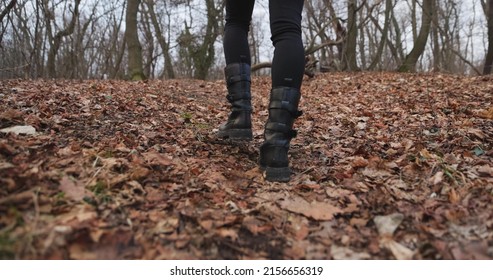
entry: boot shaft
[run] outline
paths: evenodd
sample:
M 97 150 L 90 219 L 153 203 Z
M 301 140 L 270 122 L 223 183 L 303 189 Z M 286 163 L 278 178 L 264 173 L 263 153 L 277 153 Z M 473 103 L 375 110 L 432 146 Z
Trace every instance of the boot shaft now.
M 231 112 L 228 117 L 228 120 L 219 127 L 218 136 L 222 138 L 228 138 L 236 140 L 251 140 L 253 137 L 251 126 L 251 114 L 252 110 L 251 99 L 251 84 L 250 65 L 243 63 L 234 63 L 226 66 L 224 70 L 228 93 L 226 97 L 231 105 Z
M 266 171 L 266 179 L 270 181 L 276 181 L 285 182 L 290 180 L 290 173 L 288 152 L 291 139 L 296 136 L 296 131 L 292 129 L 295 119 L 301 115 L 301 111 L 297 111 L 301 95 L 298 89 L 287 87 L 276 87 L 271 92 L 269 106 L 269 115 L 268 120 L 265 126 L 264 137 L 265 141 L 260 148 L 260 156 L 259 163 L 261 168 Z
M 301 95 L 298 89 L 287 87 L 277 87 L 271 90 L 269 108 L 269 117 L 265 127 L 264 137 L 266 141 L 273 141 L 275 140 L 288 143 L 292 138 L 296 136 L 296 131 L 292 130 L 295 119 L 301 115 L 301 111 L 298 111 L 299 102 Z
M 251 111 L 251 82 L 250 65 L 243 63 L 234 63 L 226 66 L 224 70 L 225 74 L 225 78 L 228 90 L 227 99 L 231 103 L 233 111 Z

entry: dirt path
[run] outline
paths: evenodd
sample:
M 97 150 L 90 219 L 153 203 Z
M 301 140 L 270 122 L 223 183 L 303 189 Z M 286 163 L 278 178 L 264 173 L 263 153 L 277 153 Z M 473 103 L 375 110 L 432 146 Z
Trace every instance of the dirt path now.
M 258 151 L 267 114 L 269 79 L 254 78 L 254 142 L 235 144 L 215 139 L 215 128 L 228 116 L 224 83 L 180 80 L 133 83 L 118 81 L 0 81 L 0 129 L 24 125 L 37 130 L 35 135 L 0 133 L 0 259 L 288 259 L 492 259 L 493 252 L 493 78 L 468 77 L 441 75 L 407 75 L 389 73 L 323 74 L 305 82 L 301 104 L 304 114 L 295 124 L 299 136 L 292 141 L 291 162 L 294 173 L 288 184 L 266 182 L 257 167 Z

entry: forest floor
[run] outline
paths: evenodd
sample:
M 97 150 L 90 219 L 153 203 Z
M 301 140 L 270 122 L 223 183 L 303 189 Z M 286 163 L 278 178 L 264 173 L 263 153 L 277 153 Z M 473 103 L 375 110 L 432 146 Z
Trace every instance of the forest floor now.
M 341 73 L 319 75 L 304 82 L 300 108 L 305 114 L 295 122 L 299 137 L 293 139 L 290 152 L 293 174 L 290 183 L 273 183 L 265 181 L 257 163 L 267 109 L 270 79 L 256 76 L 252 84 L 254 141 L 233 143 L 216 138 L 217 127 L 228 115 L 224 81 L 177 80 L 138 82 L 110 81 L 14 80 L 0 81 L 0 129 L 12 128 L 15 132 L 0 131 L 0 259 L 493 259 L 493 77 L 470 77 L 439 74 Z M 28 130 L 19 134 L 19 125 Z

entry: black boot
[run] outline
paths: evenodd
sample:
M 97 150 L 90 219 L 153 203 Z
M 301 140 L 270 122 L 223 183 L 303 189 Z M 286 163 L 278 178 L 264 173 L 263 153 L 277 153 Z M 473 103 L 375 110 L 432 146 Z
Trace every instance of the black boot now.
M 225 71 L 225 75 L 228 91 L 227 100 L 230 102 L 232 110 L 228 118 L 228 120 L 219 127 L 218 136 L 222 138 L 228 138 L 234 140 L 252 140 L 253 136 L 252 135 L 251 114 L 252 110 L 251 101 L 251 88 L 250 65 L 243 63 L 234 63 L 226 66 Z
M 266 171 L 266 179 L 270 181 L 286 182 L 290 180 L 290 175 L 291 171 L 289 167 L 288 154 L 290 140 L 296 136 L 296 131 L 292 129 L 294 120 L 301 115 L 301 111 L 298 111 L 298 106 L 301 95 L 298 89 L 287 87 L 277 87 L 272 90 L 270 95 L 269 112 L 269 117 L 265 126 L 264 141 L 260 148 L 260 159 L 259 161 L 261 169 Z

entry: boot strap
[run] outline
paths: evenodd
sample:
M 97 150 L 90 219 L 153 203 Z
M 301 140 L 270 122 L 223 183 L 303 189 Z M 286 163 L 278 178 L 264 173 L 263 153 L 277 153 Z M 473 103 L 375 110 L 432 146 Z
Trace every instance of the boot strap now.
M 267 122 L 265 129 L 277 132 L 283 133 L 285 134 L 287 138 L 295 138 L 297 135 L 297 131 L 292 129 L 286 125 L 282 123 L 273 122 L 269 122 L 268 124 Z
M 267 141 L 262 145 L 267 145 L 273 147 L 280 147 L 284 148 L 289 149 L 290 144 L 288 139 L 275 139 Z
M 283 101 L 273 100 L 275 101 L 271 101 L 269 105 L 269 109 L 282 109 L 286 110 L 295 118 L 299 118 L 303 113 L 303 112 L 298 110 L 296 105 L 293 104 L 287 101 Z
M 251 94 L 248 92 L 231 92 L 227 94 L 226 97 L 229 102 L 232 103 L 235 101 L 242 100 L 251 100 Z
M 242 81 L 251 83 L 251 79 L 250 74 L 245 73 L 241 73 L 243 74 L 235 75 L 227 77 L 227 86 L 229 87 L 238 82 L 242 82 Z

